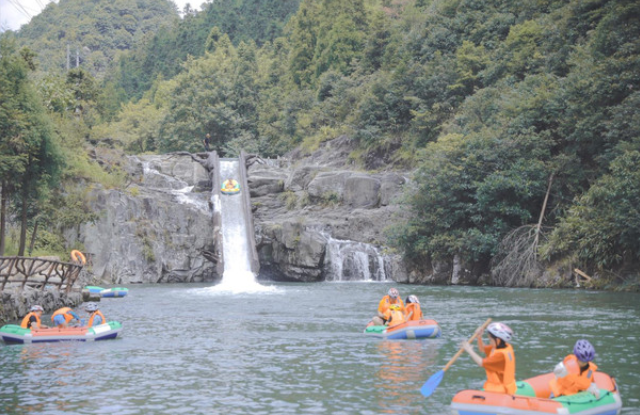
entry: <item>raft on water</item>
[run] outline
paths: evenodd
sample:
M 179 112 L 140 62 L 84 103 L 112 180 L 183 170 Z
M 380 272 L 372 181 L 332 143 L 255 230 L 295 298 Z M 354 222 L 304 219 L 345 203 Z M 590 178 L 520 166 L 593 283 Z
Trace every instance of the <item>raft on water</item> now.
M 34 343 L 70 341 L 97 341 L 111 339 L 115 339 L 121 331 L 122 327 L 121 323 L 115 321 L 111 321 L 106 323 L 91 327 L 43 328 L 34 332 L 30 329 L 23 328 L 18 325 L 6 325 L 0 328 L 0 336 L 5 343 L 29 344 Z
M 106 298 L 115 297 L 125 297 L 128 293 L 128 288 L 117 287 L 105 289 L 105 288 L 94 286 L 86 286 L 85 289 L 89 290 L 89 292 L 94 294 L 98 294 L 102 297 Z
M 364 334 L 368 336 L 390 339 L 413 339 L 436 338 L 440 337 L 441 333 L 438 323 L 434 320 L 426 319 L 420 320 L 412 320 L 392 327 L 384 326 L 370 326 L 365 329 Z
M 240 187 L 238 182 L 234 179 L 228 179 L 223 182 L 223 183 L 221 187 L 221 192 L 224 194 L 235 194 L 239 192 L 240 192 Z
M 517 382 L 517 392 L 513 395 L 475 390 L 464 390 L 456 394 L 451 402 L 452 413 L 460 415 L 528 415 L 562 414 L 581 415 L 615 415 L 620 413 L 622 403 L 618 389 L 613 378 L 602 372 L 595 372 L 595 381 L 600 391 L 600 396 L 598 400 L 591 392 L 582 392 L 572 395 L 549 399 L 551 393 L 548 384 L 554 377 L 553 372 Z

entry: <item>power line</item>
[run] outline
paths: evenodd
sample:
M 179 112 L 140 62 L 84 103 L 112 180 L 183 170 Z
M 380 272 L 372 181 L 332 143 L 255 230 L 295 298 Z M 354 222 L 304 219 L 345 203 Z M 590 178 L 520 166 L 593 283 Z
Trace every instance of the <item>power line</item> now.
M 10 4 L 19 12 L 29 19 L 31 20 L 32 16 L 26 9 L 26 8 L 16 0 L 8 0 L 9 4 Z

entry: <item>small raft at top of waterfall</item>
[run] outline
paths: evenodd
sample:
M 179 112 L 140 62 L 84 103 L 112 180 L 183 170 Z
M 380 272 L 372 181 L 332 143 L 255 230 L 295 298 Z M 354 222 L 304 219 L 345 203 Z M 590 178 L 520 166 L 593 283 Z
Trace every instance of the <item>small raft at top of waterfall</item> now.
M 97 341 L 111 339 L 115 339 L 122 329 L 121 323 L 115 321 L 111 321 L 106 323 L 91 327 L 87 327 L 45 328 L 33 331 L 20 326 L 11 324 L 3 326 L 0 330 L 0 336 L 5 343 L 9 344 L 13 343 L 22 344 L 68 341 Z
M 554 378 L 553 372 L 515 383 L 517 387 L 517 392 L 513 395 L 475 390 L 463 390 L 455 395 L 451 404 L 452 414 L 465 415 L 469 414 L 478 415 L 546 415 L 550 414 L 575 415 L 614 415 L 619 414 L 622 404 L 617 386 L 613 378 L 602 372 L 596 372 L 594 376 L 595 382 L 600 390 L 600 395 L 598 399 L 591 392 L 582 392 L 572 395 L 550 399 L 549 381 Z
M 89 290 L 90 293 L 97 294 L 104 298 L 125 297 L 128 293 L 128 288 L 117 287 L 111 288 L 105 288 L 94 286 L 86 286 L 85 289 Z
M 364 334 L 368 336 L 377 337 L 388 339 L 414 339 L 437 338 L 441 336 L 441 330 L 438 324 L 435 320 L 425 319 L 420 320 L 412 320 L 393 326 L 369 326 L 365 328 Z
M 221 189 L 222 194 L 234 194 L 239 192 L 240 190 L 239 184 L 236 180 L 232 179 L 228 179 L 223 182 Z

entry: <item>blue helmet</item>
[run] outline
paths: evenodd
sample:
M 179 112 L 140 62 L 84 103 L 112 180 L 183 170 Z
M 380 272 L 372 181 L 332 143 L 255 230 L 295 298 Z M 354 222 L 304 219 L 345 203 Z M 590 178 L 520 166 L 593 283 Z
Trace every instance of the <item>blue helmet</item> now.
M 595 357 L 595 350 L 592 344 L 587 340 L 582 339 L 577 341 L 574 347 L 573 352 L 577 359 L 583 362 L 588 362 L 592 361 Z

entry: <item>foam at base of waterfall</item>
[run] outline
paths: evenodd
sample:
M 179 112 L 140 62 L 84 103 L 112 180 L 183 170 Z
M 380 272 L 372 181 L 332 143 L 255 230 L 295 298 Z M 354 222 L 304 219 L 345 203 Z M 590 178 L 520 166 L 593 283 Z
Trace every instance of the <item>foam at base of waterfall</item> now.
M 223 278 L 221 283 L 215 286 L 207 288 L 208 291 L 213 292 L 219 292 L 232 294 L 264 292 L 274 292 L 278 290 L 272 286 L 265 286 L 258 283 L 255 279 L 255 277 L 251 271 L 244 271 L 231 269 L 224 272 Z

